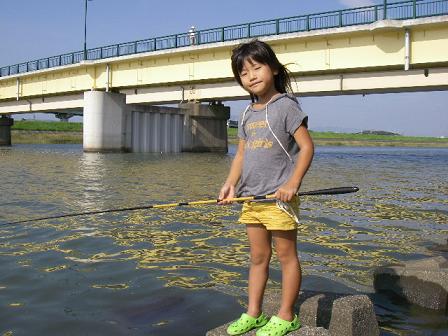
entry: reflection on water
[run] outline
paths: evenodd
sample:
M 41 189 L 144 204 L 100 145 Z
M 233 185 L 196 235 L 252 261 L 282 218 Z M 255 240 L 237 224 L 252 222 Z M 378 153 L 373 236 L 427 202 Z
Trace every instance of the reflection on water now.
M 105 156 L 95 153 L 85 153 L 82 157 L 78 168 L 75 175 L 74 181 L 79 187 L 83 193 L 83 197 L 76 200 L 75 206 L 83 211 L 90 211 L 103 208 L 104 204 L 102 200 L 110 194 L 107 191 L 103 182 L 106 173 L 105 164 Z
M 219 189 L 226 176 L 233 155 L 213 154 L 110 154 L 82 153 L 80 146 L 53 146 L 38 145 L 0 149 L 0 168 L 2 172 L 2 192 L 0 196 L 0 260 L 2 267 L 0 278 L 0 335 L 56 334 L 61 330 L 72 330 L 73 334 L 128 335 L 198 335 L 234 317 L 240 306 L 239 298 L 247 284 L 248 248 L 244 228 L 236 222 L 240 206 L 205 206 L 146 210 L 59 219 L 15 225 L 1 225 L 10 221 L 68 213 L 160 203 L 216 198 Z M 357 194 L 303 198 L 298 246 L 305 275 L 305 288 L 331 291 L 337 282 L 354 291 L 372 292 L 372 270 L 377 266 L 435 254 L 426 248 L 434 243 L 441 243 L 447 236 L 448 206 L 448 151 L 444 149 L 323 148 L 318 148 L 313 165 L 303 184 L 303 190 L 353 185 L 361 188 Z M 390 303 L 379 303 L 377 307 L 385 334 L 414 329 L 429 330 L 438 324 L 440 330 L 448 330 L 446 317 L 440 316 L 428 326 L 428 320 L 411 318 Z M 274 260 L 270 288 L 280 287 L 279 264 Z M 326 288 L 314 288 L 308 278 L 315 276 L 330 279 Z M 183 325 L 193 318 L 198 322 L 187 331 Z

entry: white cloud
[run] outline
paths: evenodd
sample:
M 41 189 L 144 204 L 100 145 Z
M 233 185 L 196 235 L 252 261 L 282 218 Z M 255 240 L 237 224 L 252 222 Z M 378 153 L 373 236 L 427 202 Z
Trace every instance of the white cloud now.
M 375 3 L 374 1 L 370 0 L 339 0 L 339 2 L 345 6 L 352 8 L 355 7 L 360 7 L 374 5 Z

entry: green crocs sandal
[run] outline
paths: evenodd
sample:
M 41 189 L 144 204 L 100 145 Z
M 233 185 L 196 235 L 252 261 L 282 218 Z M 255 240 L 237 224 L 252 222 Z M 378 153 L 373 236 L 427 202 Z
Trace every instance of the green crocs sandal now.
M 261 327 L 265 325 L 268 321 L 267 316 L 262 312 L 258 318 L 253 317 L 245 313 L 243 313 L 239 319 L 233 322 L 228 326 L 227 331 L 228 335 L 238 335 L 243 334 L 255 328 Z
M 294 315 L 293 321 L 288 321 L 281 319 L 277 316 L 273 316 L 266 325 L 261 328 L 256 332 L 256 336 L 283 336 L 292 331 L 299 329 L 301 325 L 297 315 Z

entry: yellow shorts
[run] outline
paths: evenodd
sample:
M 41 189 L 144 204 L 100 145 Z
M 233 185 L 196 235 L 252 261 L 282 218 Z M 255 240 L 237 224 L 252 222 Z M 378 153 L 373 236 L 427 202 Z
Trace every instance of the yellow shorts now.
M 238 222 L 245 224 L 261 224 L 265 226 L 267 230 L 292 230 L 297 229 L 298 224 L 299 206 L 299 201 L 298 197 L 294 197 L 291 201 L 287 203 L 279 201 L 275 202 L 248 202 L 244 203 L 241 215 Z

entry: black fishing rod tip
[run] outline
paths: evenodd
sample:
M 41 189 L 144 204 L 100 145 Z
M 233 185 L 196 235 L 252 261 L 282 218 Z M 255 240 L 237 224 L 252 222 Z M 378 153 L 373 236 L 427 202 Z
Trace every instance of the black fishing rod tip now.
M 353 187 L 344 187 L 340 188 L 341 192 L 344 193 L 355 193 L 359 191 L 359 188 L 355 186 L 351 186 Z

